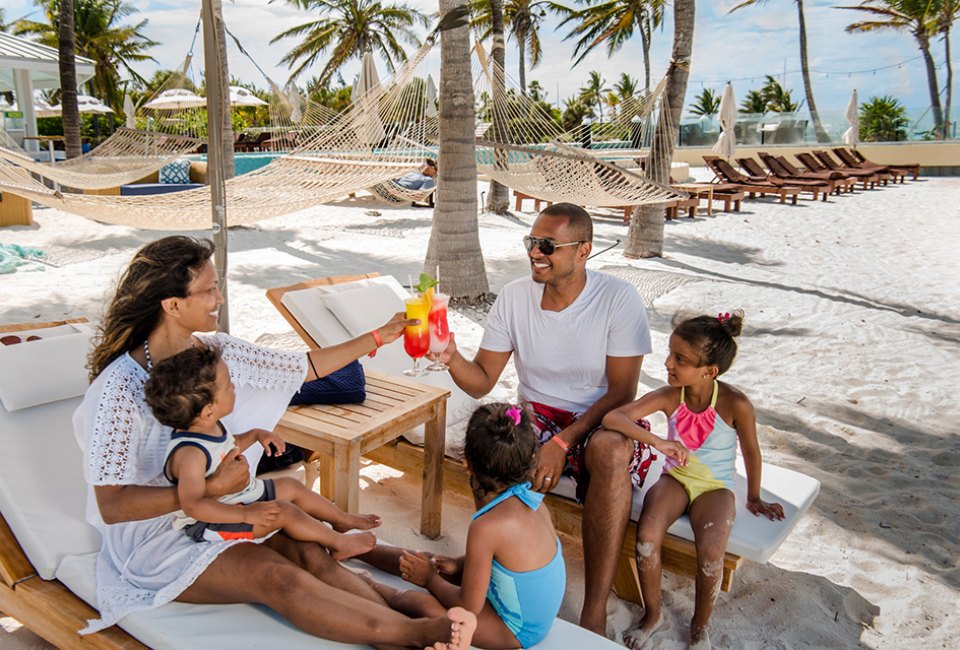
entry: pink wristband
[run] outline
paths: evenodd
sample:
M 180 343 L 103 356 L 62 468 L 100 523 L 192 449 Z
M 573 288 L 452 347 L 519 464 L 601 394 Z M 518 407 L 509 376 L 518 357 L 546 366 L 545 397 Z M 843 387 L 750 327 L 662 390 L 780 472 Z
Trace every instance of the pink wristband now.
M 562 448 L 565 452 L 569 452 L 569 444 L 562 439 L 557 435 L 552 436 L 550 439 L 551 442 L 554 442 Z
M 372 358 L 376 355 L 377 349 L 382 348 L 383 343 L 379 333 L 378 329 L 375 329 L 370 332 L 374 339 L 377 347 L 378 348 L 370 352 L 368 356 Z

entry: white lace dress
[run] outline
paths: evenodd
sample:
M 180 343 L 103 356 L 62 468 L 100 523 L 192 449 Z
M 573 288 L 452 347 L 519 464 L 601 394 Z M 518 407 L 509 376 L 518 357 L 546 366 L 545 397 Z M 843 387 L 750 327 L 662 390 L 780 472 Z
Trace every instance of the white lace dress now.
M 107 628 L 131 612 L 158 607 L 172 601 L 196 580 L 220 553 L 234 544 L 247 541 L 195 542 L 171 527 L 171 514 L 147 520 L 106 525 L 100 517 L 92 485 L 169 485 L 162 475 L 165 452 L 172 430 L 156 421 L 144 399 L 143 386 L 149 374 L 127 354 L 115 359 L 91 384 L 73 419 L 75 433 L 85 457 L 85 478 L 90 487 L 86 519 L 102 533 L 103 545 L 97 563 L 97 603 L 101 618 L 90 622 L 84 634 Z M 301 386 L 307 371 L 306 354 L 266 349 L 222 333 L 199 337 L 220 347 L 236 388 L 236 408 L 224 421 L 229 430 L 242 432 L 254 428 L 273 429 L 293 395 Z M 256 443 L 245 452 L 251 468 L 255 468 L 263 449 Z

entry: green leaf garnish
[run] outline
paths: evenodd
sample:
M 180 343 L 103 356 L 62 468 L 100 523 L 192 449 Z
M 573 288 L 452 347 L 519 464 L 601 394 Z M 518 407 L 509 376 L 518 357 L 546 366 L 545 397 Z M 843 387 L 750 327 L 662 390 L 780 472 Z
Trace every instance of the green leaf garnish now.
M 436 286 L 439 282 L 427 273 L 421 273 L 419 277 L 419 282 L 413 287 L 421 294 Z

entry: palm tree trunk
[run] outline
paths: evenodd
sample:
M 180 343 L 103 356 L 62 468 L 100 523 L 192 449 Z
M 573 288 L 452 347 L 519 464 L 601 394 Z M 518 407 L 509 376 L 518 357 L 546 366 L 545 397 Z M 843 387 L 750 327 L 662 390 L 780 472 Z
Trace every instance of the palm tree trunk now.
M 940 101 L 938 81 L 936 74 L 936 68 L 929 47 L 929 38 L 926 34 L 918 33 L 914 34 L 918 41 L 922 54 L 926 68 L 928 84 L 931 100 L 931 104 L 934 122 L 934 127 L 933 131 L 938 139 L 943 137 L 943 114 Z
M 950 117 L 952 102 L 953 75 L 951 58 L 950 37 L 950 25 L 948 24 L 944 32 L 944 40 L 946 67 L 947 75 L 946 84 L 946 95 L 943 120 L 944 126 L 944 138 L 948 140 L 951 136 L 951 124 Z
M 77 80 L 75 64 L 75 25 L 73 0 L 61 0 L 58 30 L 59 70 L 60 76 L 62 121 L 65 140 L 66 158 L 73 158 L 82 155 L 80 118 L 77 99 Z M 28 100 L 19 99 L 21 105 Z
M 803 5 L 803 0 L 797 0 L 799 28 L 800 51 L 801 65 L 804 88 L 806 99 L 810 112 L 817 139 L 817 141 L 823 143 L 830 142 L 830 138 L 823 128 L 815 103 L 813 95 L 808 63 L 807 38 Z
M 495 107 L 502 107 L 505 100 L 505 76 L 504 72 L 505 58 L 505 29 L 502 0 L 491 0 L 491 30 L 493 43 L 492 58 L 494 63 L 492 95 Z M 508 188 L 494 180 L 490 180 L 486 203 L 486 211 L 498 214 L 505 214 L 509 212 L 509 199 Z M 507 127 L 503 122 L 501 113 L 494 109 L 492 124 L 493 140 L 499 142 L 507 142 L 509 138 Z M 507 164 L 505 151 L 496 150 L 494 164 L 499 169 L 504 169 Z
M 216 13 L 215 25 L 217 33 L 217 43 L 219 48 L 221 104 L 224 108 L 221 125 L 221 148 L 224 173 L 224 179 L 232 178 L 235 173 L 234 142 L 234 135 L 232 127 L 232 111 L 230 105 L 230 77 L 228 67 L 227 38 L 222 12 L 222 0 L 215 0 L 214 8 Z
M 671 63 L 667 73 L 666 93 L 651 150 L 648 172 L 653 180 L 669 185 L 670 167 L 689 76 L 689 67 L 693 41 L 695 18 L 695 0 L 674 0 L 674 36 Z M 629 258 L 660 257 L 663 252 L 664 217 L 662 204 L 645 204 L 635 210 L 629 228 L 624 255 Z
M 650 52 L 652 31 L 652 27 L 649 18 L 642 17 L 638 19 L 638 31 L 640 32 L 644 69 L 644 84 L 645 94 L 649 94 L 650 88 Z
M 477 199 L 475 138 L 475 101 L 471 68 L 469 27 L 464 26 L 441 32 L 441 61 L 439 121 L 439 150 L 437 196 L 430 239 L 424 265 L 424 271 L 433 274 L 439 266 L 443 292 L 463 302 L 477 302 L 488 295 L 489 289 L 479 237 Z M 466 0 L 439 0 L 440 14 L 444 15 L 453 8 L 466 5 Z
M 526 41 L 525 35 L 517 34 L 517 40 L 519 44 L 518 60 L 519 64 L 519 82 L 522 96 L 526 96 L 525 53 Z

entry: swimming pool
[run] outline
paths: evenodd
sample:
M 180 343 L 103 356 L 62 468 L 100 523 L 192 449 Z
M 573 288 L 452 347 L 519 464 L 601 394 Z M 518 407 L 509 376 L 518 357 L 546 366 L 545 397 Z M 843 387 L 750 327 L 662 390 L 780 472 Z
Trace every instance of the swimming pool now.
M 235 172 L 236 177 L 256 170 L 265 166 L 277 157 L 284 154 L 280 152 L 253 152 L 251 153 L 238 153 L 234 154 Z M 199 154 L 191 157 L 192 159 L 206 161 L 207 157 L 206 154 Z

